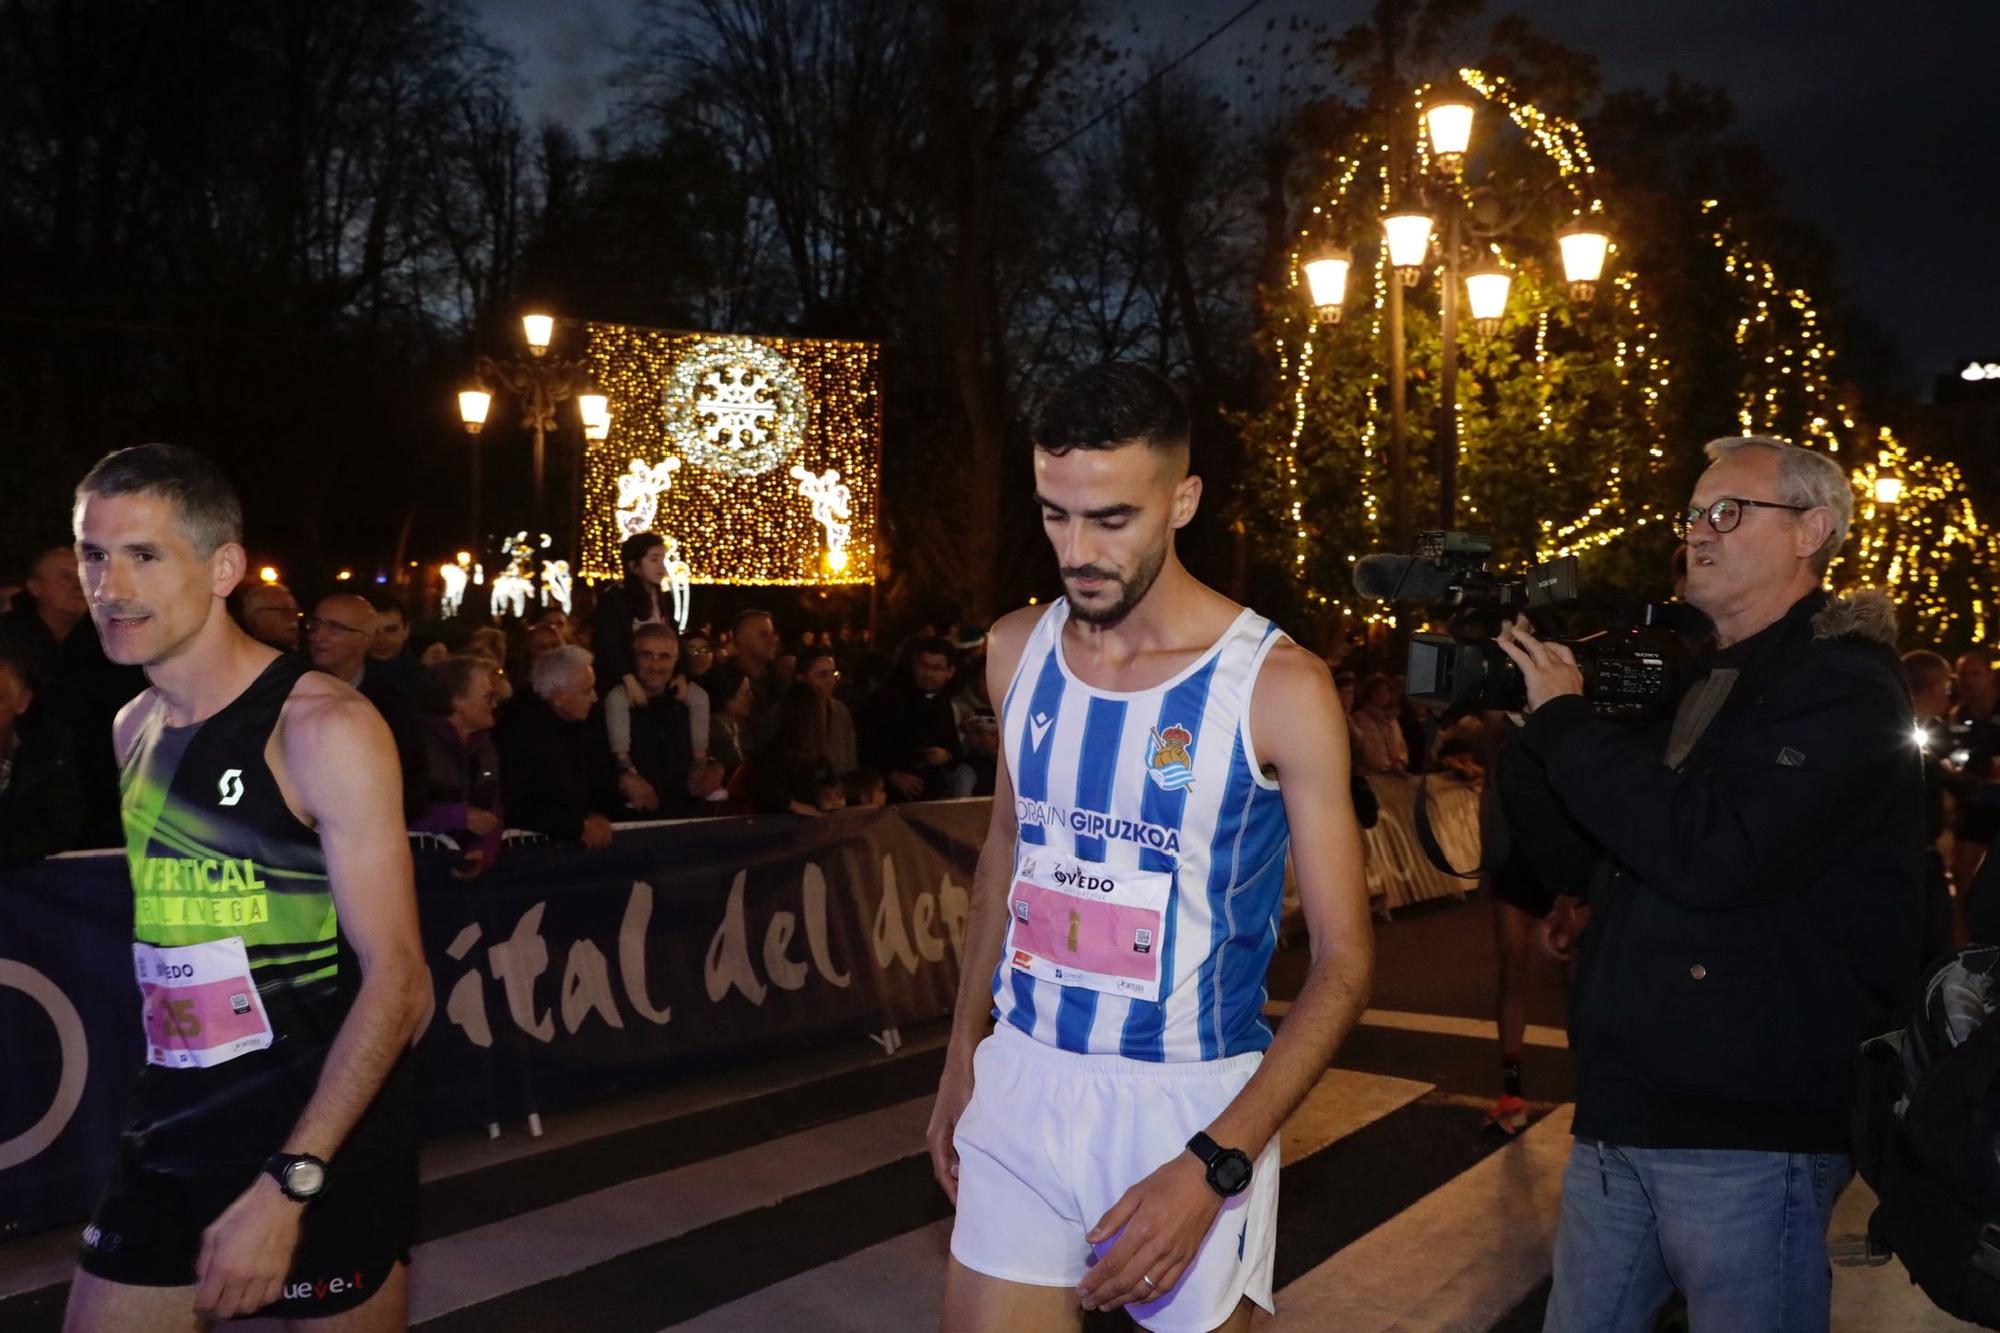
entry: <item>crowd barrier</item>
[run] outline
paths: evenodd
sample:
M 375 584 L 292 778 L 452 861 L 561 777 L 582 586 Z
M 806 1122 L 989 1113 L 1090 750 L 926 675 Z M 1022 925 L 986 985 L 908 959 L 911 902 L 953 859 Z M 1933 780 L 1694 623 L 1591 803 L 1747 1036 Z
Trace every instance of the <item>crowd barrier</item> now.
M 468 883 L 450 878 L 455 853 L 416 849 L 423 932 L 438 1008 L 419 1048 L 423 1124 L 428 1133 L 507 1123 L 729 1063 L 827 1042 L 871 1037 L 893 1051 L 899 1026 L 946 1015 L 952 1006 L 973 866 L 990 817 L 985 799 L 848 811 L 816 819 L 793 816 L 620 826 L 604 852 L 538 842 L 509 846 L 490 872 Z M 0 878 L 0 1240 L 85 1217 L 108 1174 L 142 1047 L 130 952 L 132 899 L 122 853 L 70 853 Z M 1435 871 L 1418 850 L 1410 821 L 1415 780 L 1374 778 L 1382 819 L 1366 836 L 1370 893 L 1382 911 L 1470 887 Z M 1433 820 L 1456 865 L 1477 862 L 1476 794 L 1441 781 L 1432 787 Z
M 875 1033 L 888 1046 L 897 1027 L 950 1012 L 972 872 L 990 815 L 987 801 L 977 800 L 851 811 L 817 819 L 789 816 L 620 827 L 604 852 L 544 843 L 508 847 L 489 873 L 469 883 L 450 878 L 453 854 L 417 851 L 421 918 L 438 1010 L 419 1047 L 423 1123 L 427 1133 L 509 1122 L 753 1056 Z M 0 1239 L 85 1217 L 107 1176 L 142 1047 L 131 959 L 131 891 L 122 854 L 73 854 L 0 877 Z

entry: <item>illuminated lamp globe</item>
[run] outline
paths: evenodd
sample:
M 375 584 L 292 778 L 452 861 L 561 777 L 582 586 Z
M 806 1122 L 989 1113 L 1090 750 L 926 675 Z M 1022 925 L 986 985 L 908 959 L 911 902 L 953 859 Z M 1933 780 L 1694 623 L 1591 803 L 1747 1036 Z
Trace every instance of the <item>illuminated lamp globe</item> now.
M 277 583 L 279 578 L 279 571 L 274 567 L 266 565 L 259 568 L 259 578 L 261 582 L 268 585 Z
M 1302 266 L 1317 319 L 1336 324 L 1342 317 L 1346 287 L 1352 263 L 1351 253 L 1345 249 L 1329 248 Z
M 577 401 L 581 418 L 587 435 L 594 428 L 601 425 L 608 426 L 609 420 L 609 404 L 607 395 L 593 391 L 577 394 Z
M 552 340 L 554 318 L 547 314 L 531 314 L 522 316 L 524 336 L 531 352 L 537 356 L 543 355 L 547 350 Z
M 1435 221 L 1430 214 L 1420 210 L 1402 209 L 1385 214 L 1381 220 L 1392 265 L 1399 271 L 1406 286 L 1415 286 L 1425 262 Z
M 1610 243 L 1609 235 L 1595 224 L 1583 218 L 1577 218 L 1560 228 L 1556 234 L 1565 276 L 1574 299 L 1585 304 L 1594 299 L 1596 284 L 1602 275 Z
M 1882 472 L 1876 476 L 1873 485 L 1874 502 L 1881 507 L 1893 507 L 1899 504 L 1905 488 L 1905 483 L 1899 475 L 1893 472 Z
M 1512 279 L 1511 274 L 1495 262 L 1486 261 L 1466 272 L 1464 279 L 1468 303 L 1475 326 L 1481 335 L 1490 336 L 1498 331 L 1504 313 Z
M 492 395 L 483 389 L 461 390 L 458 395 L 460 418 L 467 431 L 473 434 L 479 433 L 488 416 Z
M 1438 160 L 1440 168 L 1449 174 L 1456 175 L 1462 168 L 1464 156 L 1469 146 L 1475 111 L 1471 98 L 1460 88 L 1433 89 L 1423 113 L 1432 152 Z

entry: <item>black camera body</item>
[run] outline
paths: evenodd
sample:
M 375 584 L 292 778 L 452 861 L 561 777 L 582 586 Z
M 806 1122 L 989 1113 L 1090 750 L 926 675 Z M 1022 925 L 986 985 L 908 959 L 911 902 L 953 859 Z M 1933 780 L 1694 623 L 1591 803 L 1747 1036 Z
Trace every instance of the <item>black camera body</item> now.
M 1491 540 L 1465 533 L 1431 532 L 1420 535 L 1412 556 L 1376 555 L 1357 561 L 1354 584 L 1363 597 L 1420 604 L 1443 616 L 1446 631 L 1413 633 L 1408 649 L 1407 694 L 1414 703 L 1450 716 L 1479 711 L 1520 711 L 1526 707 L 1525 683 L 1517 666 L 1494 641 L 1504 622 L 1525 615 L 1540 638 L 1568 646 L 1584 678 L 1584 696 L 1599 715 L 1643 718 L 1664 713 L 1676 701 L 1688 651 L 1689 609 L 1680 605 L 1584 598 L 1580 590 L 1576 557 L 1568 556 L 1534 566 L 1522 575 L 1490 571 Z

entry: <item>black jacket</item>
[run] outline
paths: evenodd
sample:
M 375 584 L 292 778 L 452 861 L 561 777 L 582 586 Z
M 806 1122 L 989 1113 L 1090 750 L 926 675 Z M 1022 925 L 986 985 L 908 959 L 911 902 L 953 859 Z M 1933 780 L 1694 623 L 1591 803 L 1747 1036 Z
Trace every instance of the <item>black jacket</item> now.
M 960 746 L 957 724 L 948 689 L 924 695 L 906 669 L 899 669 L 872 697 L 859 731 L 862 760 L 886 776 L 899 771 L 921 778 L 925 784 L 924 800 L 950 797 L 950 774 L 957 765 Z M 921 752 L 934 746 L 945 751 L 948 757 L 943 765 L 932 766 L 921 759 Z M 892 787 L 892 799 L 903 799 Z
M 1666 763 L 1673 722 L 1638 728 L 1596 718 L 1582 698 L 1553 699 L 1527 721 L 1518 767 L 1502 786 L 1510 821 L 1543 875 L 1562 892 L 1587 892 L 1593 911 L 1583 937 L 1569 1025 L 1579 1073 L 1575 1134 L 1629 1146 L 1842 1152 L 1857 1041 L 1888 1026 L 1918 973 L 1922 909 L 1923 786 L 1910 706 L 1895 654 L 1893 607 L 1877 592 L 1836 601 L 1814 591 L 1766 631 L 1703 660 L 1707 668 L 1738 672 L 1718 710 L 1676 768 Z
M 607 816 L 616 808 L 615 773 L 601 712 L 596 710 L 584 721 L 571 722 L 558 717 L 544 700 L 529 694 L 512 700 L 497 729 L 501 778 L 509 826 L 563 839 L 579 839 L 585 817 L 594 813 Z

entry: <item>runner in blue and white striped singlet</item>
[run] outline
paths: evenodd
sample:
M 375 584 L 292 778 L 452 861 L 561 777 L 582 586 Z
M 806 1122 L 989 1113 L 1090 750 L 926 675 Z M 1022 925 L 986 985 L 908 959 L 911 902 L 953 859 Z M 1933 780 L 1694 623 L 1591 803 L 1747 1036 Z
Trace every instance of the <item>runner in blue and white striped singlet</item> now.
M 1213 647 L 1168 682 L 1137 693 L 1114 693 L 1092 687 L 1074 676 L 1063 661 L 1060 638 L 1069 610 L 1066 598 L 1052 604 L 1030 637 L 1003 707 L 1003 735 L 1019 826 L 1009 906 L 1011 927 L 993 982 L 997 1019 L 1062 1050 L 1151 1061 L 1212 1060 L 1267 1048 L 1272 1034 L 1261 1017 L 1290 833 L 1277 784 L 1261 773 L 1250 737 L 1249 706 L 1258 671 L 1282 635 L 1269 621 L 1246 608 Z M 1042 889 L 1035 881 L 1072 873 L 1107 872 L 1135 902 L 1113 905 L 1076 901 L 1068 880 Z

